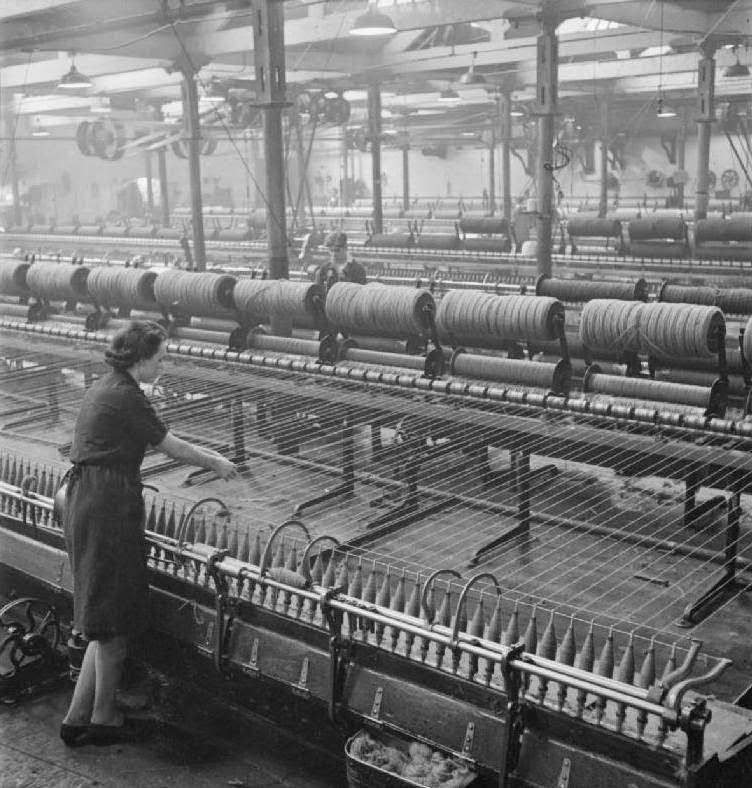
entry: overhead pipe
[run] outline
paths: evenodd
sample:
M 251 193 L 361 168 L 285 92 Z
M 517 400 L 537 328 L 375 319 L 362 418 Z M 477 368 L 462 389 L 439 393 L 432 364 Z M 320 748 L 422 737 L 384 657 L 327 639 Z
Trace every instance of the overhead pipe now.
M 695 207 L 694 216 L 695 220 L 707 218 L 709 199 L 710 142 L 714 115 L 715 63 L 714 57 L 717 44 L 714 40 L 710 39 L 703 42 L 700 47 L 701 56 L 698 65 L 697 106 L 697 126 L 698 130 L 697 149 L 697 161 Z

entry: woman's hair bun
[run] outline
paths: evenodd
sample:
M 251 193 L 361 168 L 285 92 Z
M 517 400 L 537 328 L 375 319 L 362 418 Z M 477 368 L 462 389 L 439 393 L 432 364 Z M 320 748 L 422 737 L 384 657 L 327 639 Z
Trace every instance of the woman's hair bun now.
M 105 352 L 105 362 L 117 370 L 123 371 L 128 369 L 140 361 L 146 360 L 155 355 L 163 341 L 167 338 L 167 333 L 163 327 L 154 321 L 132 321 L 128 326 L 117 333 L 113 338 L 110 346 Z

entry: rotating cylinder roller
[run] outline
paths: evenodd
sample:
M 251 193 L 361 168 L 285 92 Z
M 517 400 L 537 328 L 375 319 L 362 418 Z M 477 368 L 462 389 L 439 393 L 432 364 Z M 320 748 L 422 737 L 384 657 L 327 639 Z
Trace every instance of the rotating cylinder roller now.
M 468 377 L 479 378 L 547 389 L 557 394 L 569 394 L 572 377 L 570 363 L 561 360 L 554 364 L 542 362 L 470 354 L 462 350 L 456 350 L 452 357 L 450 367 L 452 374 Z
M 459 227 L 461 232 L 474 234 L 491 235 L 497 234 L 502 235 L 509 235 L 509 225 L 505 218 L 501 217 L 464 217 L 460 220 Z
M 385 248 L 403 248 L 410 247 L 415 245 L 415 236 L 410 233 L 373 233 L 364 243 L 365 246 L 369 246 Z
M 29 289 L 26 280 L 29 264 L 23 261 L 13 260 L 0 260 L 0 294 L 14 296 L 25 296 L 29 295 Z
M 155 297 L 158 304 L 167 311 L 223 318 L 231 318 L 235 316 L 233 295 L 236 279 L 229 275 L 204 272 L 200 273 L 170 270 L 159 273 L 154 284 Z
M 511 251 L 511 241 L 505 237 L 494 238 L 490 237 L 474 237 L 472 238 L 464 238 L 461 242 L 461 247 L 466 250 L 482 252 L 502 253 L 507 253 Z
M 149 310 L 157 309 L 154 289 L 157 273 L 153 271 L 118 267 L 98 266 L 91 269 L 87 281 L 87 288 L 94 302 L 105 307 L 121 307 Z
M 580 337 L 585 345 L 594 350 L 618 350 L 630 352 L 641 352 L 651 355 L 669 355 L 695 357 L 707 356 L 718 352 L 720 337 L 725 327 L 724 315 L 718 308 L 697 305 L 657 303 L 646 304 L 603 299 L 596 299 L 587 303 L 582 310 L 580 324 Z
M 637 352 L 639 348 L 638 328 L 639 324 L 639 314 L 644 304 L 637 302 L 620 301 L 611 299 L 594 299 L 587 302 L 582 309 L 579 328 L 581 341 L 585 347 L 598 351 Z
M 752 364 L 752 316 L 746 323 L 743 341 L 743 352 L 744 358 L 748 364 Z
M 609 406 L 610 415 L 627 419 L 634 418 L 634 411 L 640 410 L 654 413 L 653 420 L 658 420 L 659 414 L 670 413 L 678 413 L 686 416 L 705 417 L 705 408 L 673 403 L 669 404 L 657 401 L 636 399 L 623 399 L 605 394 L 587 394 L 586 399 L 592 404 L 597 404 L 601 406 Z M 598 412 L 603 412 L 601 407 Z
M 307 317 L 318 316 L 321 311 L 325 293 L 321 285 L 304 282 L 292 282 L 288 280 L 264 280 L 241 278 L 236 283 L 233 292 L 233 299 L 238 312 L 250 322 L 257 323 L 276 317 L 289 319 L 296 323 Z
M 716 307 L 689 304 L 651 303 L 642 305 L 639 315 L 638 333 L 640 349 L 643 353 L 696 357 L 708 356 L 718 352 L 725 333 L 725 319 L 722 311 Z
M 711 387 L 696 386 L 651 379 L 604 374 L 594 368 L 587 372 L 583 380 L 583 391 L 608 394 L 622 398 L 634 398 L 679 404 L 708 409 L 713 401 L 717 407 L 722 399 L 725 412 L 725 385 L 719 380 L 714 381 Z
M 647 301 L 648 295 L 648 286 L 646 281 L 640 278 L 634 282 L 616 282 L 604 281 L 552 279 L 541 277 L 536 284 L 536 295 L 556 298 L 565 303 L 574 303 L 585 302 L 595 299 L 609 299 L 629 301 Z
M 687 225 L 683 219 L 666 217 L 654 219 L 644 218 L 631 220 L 628 225 L 628 229 L 630 240 L 642 240 L 647 241 L 664 240 L 681 241 L 686 239 L 687 233 Z
M 573 217 L 567 221 L 567 231 L 570 237 L 597 237 L 620 238 L 622 231 L 622 225 L 620 220 L 615 219 L 588 217 Z
M 665 283 L 661 288 L 658 299 L 662 302 L 675 303 L 699 304 L 719 307 L 724 313 L 735 314 L 752 314 L 752 289 L 746 288 L 723 288 L 687 286 Z
M 440 332 L 444 336 L 481 338 L 488 335 L 509 340 L 528 341 L 547 341 L 556 338 L 556 321 L 564 316 L 564 307 L 557 299 L 546 297 L 509 295 L 503 296 L 460 290 L 454 290 L 446 294 L 438 305 L 437 322 Z
M 460 238 L 455 234 L 447 234 L 437 235 L 422 235 L 418 236 L 415 242 L 416 247 L 425 249 L 444 250 L 452 250 L 460 247 Z
M 46 262 L 37 262 L 29 267 L 26 276 L 26 284 L 33 295 L 49 300 L 59 300 L 88 302 L 90 298 L 87 288 L 87 280 L 89 273 L 89 268 L 82 266 L 64 263 Z
M 340 282 L 333 285 L 328 291 L 325 306 L 326 316 L 331 323 L 349 332 L 368 333 L 372 332 L 390 335 L 420 335 L 430 327 L 430 315 L 435 312 L 434 300 L 429 291 L 425 290 L 375 284 L 361 285 L 353 283 Z
M 318 356 L 320 344 L 317 340 L 311 340 L 288 337 L 271 336 L 255 330 L 250 330 L 246 336 L 246 347 L 249 349 L 268 350 L 290 354 L 309 356 Z
M 752 220 L 746 218 L 732 217 L 728 219 L 700 219 L 696 222 L 694 235 L 696 243 L 711 242 L 752 242 Z

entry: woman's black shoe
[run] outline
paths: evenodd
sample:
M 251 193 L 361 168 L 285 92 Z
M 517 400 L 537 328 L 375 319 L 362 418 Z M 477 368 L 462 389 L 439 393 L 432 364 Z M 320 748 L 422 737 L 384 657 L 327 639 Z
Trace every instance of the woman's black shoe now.
M 127 743 L 142 742 L 148 738 L 153 729 L 153 724 L 152 720 L 142 719 L 126 718 L 123 724 L 115 726 L 107 725 L 89 724 L 86 743 L 102 746 Z
M 62 723 L 60 727 L 60 737 L 66 746 L 71 747 L 79 747 L 87 743 L 89 729 L 89 725 L 74 725 Z

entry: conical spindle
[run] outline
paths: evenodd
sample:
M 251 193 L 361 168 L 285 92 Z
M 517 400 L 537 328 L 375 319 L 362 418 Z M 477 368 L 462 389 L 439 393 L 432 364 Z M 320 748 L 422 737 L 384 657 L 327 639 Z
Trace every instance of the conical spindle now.
M 591 621 L 590 626 L 585 638 L 581 649 L 575 660 L 575 667 L 581 670 L 592 672 L 594 663 L 594 641 L 593 632 L 594 622 Z M 583 717 L 587 693 L 582 690 L 577 690 L 577 700 L 576 711 L 577 717 Z
M 435 621 L 436 613 L 436 591 L 435 584 L 433 583 L 426 589 L 425 610 L 422 611 L 426 618 L 426 625 L 429 626 Z M 421 662 L 425 662 L 427 658 L 431 642 L 428 638 L 422 638 L 420 646 L 420 658 Z
M 613 677 L 614 665 L 614 656 L 613 627 L 610 626 L 607 637 L 594 670 L 595 674 L 609 679 Z M 596 700 L 596 721 L 600 725 L 606 708 L 606 700 L 599 696 Z
M 404 568 L 402 573 L 398 579 L 397 584 L 390 602 L 390 608 L 394 611 L 401 613 L 405 611 L 405 590 L 406 576 Z M 396 626 L 392 626 L 389 633 L 390 641 L 390 649 L 393 653 L 396 650 L 401 632 L 400 628 Z
M 483 594 L 479 599 L 472 617 L 467 624 L 466 629 L 468 636 L 472 638 L 481 638 L 483 635 L 485 621 L 484 602 Z M 472 680 L 478 672 L 479 664 L 479 657 L 476 655 L 470 655 L 468 669 L 468 679 Z
M 359 559 L 354 571 L 351 576 L 347 589 L 348 596 L 355 599 L 363 599 L 362 559 Z M 348 614 L 348 624 L 351 634 L 362 629 L 362 621 L 360 617 L 353 614 Z
M 379 607 L 388 608 L 391 600 L 391 567 L 387 566 L 386 572 L 383 578 L 382 583 L 376 598 L 376 603 Z M 383 637 L 385 628 L 383 624 L 377 623 L 375 628 L 377 645 L 380 645 Z
M 495 643 L 500 643 L 503 632 L 503 620 L 502 595 L 497 595 L 496 602 L 487 626 L 485 636 L 486 640 Z M 490 685 L 492 679 L 496 663 L 489 659 L 485 661 L 485 666 L 483 672 L 483 680 L 486 686 Z
M 576 644 L 574 628 L 574 615 L 572 615 L 566 632 L 560 644 L 555 657 L 558 662 L 566 665 L 573 666 L 576 653 Z M 568 690 L 567 685 L 563 682 L 559 682 L 557 693 L 557 708 L 560 712 L 563 710 Z
M 634 680 L 635 668 L 633 633 L 630 633 L 629 639 L 619 664 L 616 674 L 616 678 L 623 683 L 631 685 Z M 620 732 L 622 730 L 626 713 L 626 708 L 625 704 L 619 703 L 616 708 L 616 730 Z
M 648 689 L 655 683 L 656 677 L 656 668 L 655 641 L 652 637 L 650 643 L 646 651 L 639 673 L 636 678 L 636 682 L 637 686 L 643 689 Z M 643 710 L 638 710 L 637 717 L 637 724 L 638 738 L 642 738 L 644 734 L 648 718 L 647 712 Z
M 420 574 L 417 575 L 410 596 L 405 607 L 405 613 L 409 616 L 416 619 L 420 617 L 420 598 L 422 589 L 421 584 Z M 407 657 L 411 657 L 412 648 L 415 641 L 415 635 L 410 632 L 405 632 L 405 653 Z
M 377 583 L 375 561 L 368 575 L 363 592 L 363 601 L 368 604 L 375 604 L 377 592 Z M 373 622 L 368 619 L 364 619 L 366 632 L 373 632 L 374 630 Z
M 441 604 L 435 618 L 435 622 L 439 625 L 448 628 L 451 623 L 451 586 L 447 584 Z M 437 644 L 436 649 L 436 665 L 439 669 L 442 667 L 446 646 L 442 644 Z
M 555 629 L 555 611 L 552 611 L 547 625 L 541 638 L 538 643 L 536 653 L 540 656 L 550 660 L 554 660 L 557 649 L 557 639 Z M 543 703 L 547 694 L 548 684 L 546 680 L 540 679 L 538 683 L 537 699 L 539 703 Z

